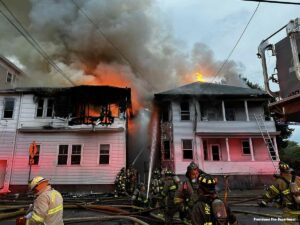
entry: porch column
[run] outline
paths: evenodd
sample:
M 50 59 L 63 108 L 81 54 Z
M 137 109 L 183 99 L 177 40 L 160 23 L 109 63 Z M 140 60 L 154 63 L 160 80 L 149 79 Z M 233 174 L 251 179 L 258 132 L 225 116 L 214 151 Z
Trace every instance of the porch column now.
M 246 121 L 250 121 L 249 116 L 248 107 L 247 100 L 245 100 L 244 103 L 245 110 L 246 116 Z
M 273 150 L 275 150 L 276 158 L 278 161 L 279 159 L 278 148 L 277 144 L 276 137 L 271 138 L 273 139 L 273 144 L 275 149 Z
M 250 136 L 249 141 L 251 156 L 251 160 L 254 161 L 255 161 L 253 147 L 252 139 Z
M 223 121 L 226 121 L 226 117 L 225 106 L 224 100 L 222 100 L 222 111 L 223 117 Z
M 227 156 L 228 161 L 231 161 L 230 154 L 229 141 L 229 139 L 227 138 L 225 138 L 226 142 L 226 146 Z

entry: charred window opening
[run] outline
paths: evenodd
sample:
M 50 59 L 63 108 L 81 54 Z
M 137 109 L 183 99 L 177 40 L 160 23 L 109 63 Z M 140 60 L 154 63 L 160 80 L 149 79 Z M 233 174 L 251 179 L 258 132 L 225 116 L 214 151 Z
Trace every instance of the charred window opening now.
M 59 145 L 59 149 L 58 160 L 57 164 L 60 165 L 67 165 L 68 157 L 68 145 Z
M 251 153 L 250 149 L 250 145 L 249 140 L 243 140 L 242 143 L 242 148 L 243 154 L 248 155 L 252 154 Z
M 169 140 L 165 140 L 164 143 L 164 160 L 170 160 L 171 158 L 170 143 L 170 141 Z
M 200 101 L 201 116 L 201 120 L 204 121 L 221 121 L 223 120 L 222 109 L 222 102 L 214 99 L 213 101 Z
M 182 141 L 182 145 L 183 155 L 183 159 L 193 159 L 193 149 L 192 140 L 190 139 L 185 139 L 183 140 Z
M 13 98 L 5 98 L 4 101 L 4 105 L 3 118 L 5 119 L 9 119 L 13 118 L 13 114 L 15 102 L 15 99 Z
M 170 105 L 171 104 L 168 103 L 164 104 L 164 105 L 161 110 L 161 118 L 162 122 L 169 122 L 170 120 L 170 115 L 169 117 L 170 113 Z
M 80 165 L 81 161 L 81 145 L 72 145 L 72 150 L 71 161 L 71 165 Z
M 109 164 L 109 155 L 110 145 L 108 144 L 101 144 L 100 147 L 100 153 L 99 164 Z
M 180 103 L 181 115 L 181 120 L 186 121 L 186 120 L 190 120 L 190 115 L 189 102 L 187 101 L 183 102 Z

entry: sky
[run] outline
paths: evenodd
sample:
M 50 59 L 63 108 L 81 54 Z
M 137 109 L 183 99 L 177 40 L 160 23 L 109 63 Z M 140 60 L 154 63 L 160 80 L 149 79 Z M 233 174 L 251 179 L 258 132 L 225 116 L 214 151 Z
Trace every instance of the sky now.
M 252 82 L 263 85 L 262 67 L 260 61 L 256 56 L 257 48 L 261 41 L 269 36 L 291 20 L 298 17 L 300 6 L 262 3 L 258 7 L 257 11 L 239 43 L 229 60 L 217 77 L 215 75 L 236 43 L 259 3 L 239 0 L 125 0 L 74 0 L 78 5 L 99 25 L 106 36 L 125 55 L 128 60 L 124 60 L 117 52 L 95 29 L 70 0 L 21 0 L 3 0 L 28 29 L 50 56 L 70 77 L 76 83 L 85 84 L 94 83 L 100 81 L 102 85 L 108 76 L 104 77 L 99 74 L 109 74 L 110 82 L 113 76 L 117 81 L 122 74 L 122 82 L 130 85 L 135 84 L 137 93 L 133 93 L 133 97 L 152 95 L 157 92 L 173 88 L 183 83 L 196 81 L 190 78 L 190 74 L 200 71 L 210 81 L 225 77 L 229 84 L 238 84 L 236 77 L 240 74 Z M 1 53 L 19 62 L 27 73 L 36 78 L 39 85 L 47 84 L 66 83 L 53 69 L 46 65 L 37 53 L 15 29 L 2 18 L 0 22 L 0 29 L 2 34 L 0 38 L 0 49 Z M 300 130 L 297 126 L 291 139 L 300 143 Z M 273 44 L 285 36 L 285 30 L 270 40 Z M 273 60 L 269 55 L 267 60 L 272 66 Z

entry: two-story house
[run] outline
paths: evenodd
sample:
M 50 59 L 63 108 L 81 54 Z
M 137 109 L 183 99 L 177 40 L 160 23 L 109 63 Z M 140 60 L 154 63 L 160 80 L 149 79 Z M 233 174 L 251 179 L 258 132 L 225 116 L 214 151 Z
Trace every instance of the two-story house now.
M 9 190 L 14 191 L 26 188 L 29 179 L 38 175 L 48 178 L 52 184 L 64 186 L 64 191 L 87 190 L 104 190 L 112 187 L 116 175 L 121 168 L 126 166 L 126 158 L 127 110 L 131 108 L 131 90 L 127 88 L 122 88 L 107 86 L 78 86 L 66 88 L 20 88 L 1 90 L 0 95 L 0 188 L 4 192 Z M 29 146 L 35 141 L 37 151 L 32 159 L 29 155 Z M 32 163 L 30 166 L 30 158 Z
M 22 76 L 24 76 L 24 74 L 16 65 L 11 62 L 6 58 L 0 55 L 0 89 L 10 88 L 14 88 L 17 87 L 19 81 Z
M 192 161 L 198 163 L 200 169 L 215 175 L 232 175 L 242 177 L 246 175 L 257 177 L 257 175 L 270 175 L 275 173 L 277 169 L 279 160 L 276 142 L 276 130 L 274 121 L 270 118 L 266 118 L 264 108 L 270 97 L 264 92 L 259 90 L 218 84 L 208 83 L 196 82 L 167 91 L 155 94 L 155 99 L 160 112 L 160 135 L 161 139 L 160 144 L 162 166 L 174 169 L 176 174 L 185 174 L 188 164 Z

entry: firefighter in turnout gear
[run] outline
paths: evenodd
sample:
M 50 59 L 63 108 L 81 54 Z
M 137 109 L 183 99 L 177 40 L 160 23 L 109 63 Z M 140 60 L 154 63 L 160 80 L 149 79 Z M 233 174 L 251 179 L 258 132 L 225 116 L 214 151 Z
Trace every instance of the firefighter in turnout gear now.
M 275 201 L 279 207 L 283 209 L 283 218 L 288 219 L 282 223 L 285 225 L 290 225 L 295 224 L 295 221 L 299 221 L 300 217 L 300 177 L 294 175 L 288 164 L 283 162 L 279 162 L 280 175 L 274 175 L 275 181 L 273 185 L 269 186 L 267 190 L 263 196 L 263 200 L 259 204 L 260 207 L 266 207 L 269 202 Z
M 162 179 L 161 174 L 159 170 L 160 169 L 155 169 L 153 173 L 152 179 L 151 182 L 150 192 L 152 197 L 151 201 L 151 205 L 154 207 L 158 207 L 159 202 L 161 201 L 163 197 L 162 196 L 162 192 L 164 183 Z
M 133 205 L 141 207 L 148 207 L 149 203 L 147 197 L 145 184 L 144 183 L 140 183 L 135 190 L 133 194 L 131 199 L 133 204 Z
M 132 195 L 136 187 L 137 183 L 137 178 L 138 176 L 137 171 L 131 164 L 128 169 L 126 171 L 126 185 L 125 183 L 126 188 L 126 192 L 130 195 Z
M 128 195 L 126 191 L 126 177 L 125 168 L 123 167 L 117 175 L 115 181 L 115 186 L 114 197 L 125 196 L 127 196 Z
M 199 175 L 203 173 L 194 162 L 191 162 L 187 168 L 186 177 L 186 178 L 179 186 L 175 194 L 174 203 L 178 205 L 181 220 L 186 220 L 184 219 L 190 220 L 191 212 L 191 210 L 195 202 L 197 201 L 199 193 L 198 194 L 199 185 L 198 181 Z
M 26 225 L 43 225 L 41 224 L 50 225 L 63 225 L 63 199 L 60 193 L 52 188 L 51 187 L 48 180 L 40 176 L 37 176 L 32 179 L 29 184 L 30 190 L 34 192 L 35 198 L 33 205 L 33 210 L 25 216 L 26 220 L 27 218 Z
M 218 198 L 215 187 L 217 182 L 215 178 L 208 174 L 201 174 L 198 180 L 199 186 L 199 190 L 201 194 L 198 199 L 193 208 L 191 217 L 193 225 L 236 225 L 237 223 L 236 218 L 231 212 L 229 208 L 225 205 L 223 201 Z
M 163 188 L 162 195 L 164 198 L 164 204 L 165 208 L 164 212 L 165 216 L 165 224 L 168 225 L 172 225 L 173 223 L 173 219 L 174 215 L 177 211 L 177 206 L 174 202 L 175 193 L 178 188 L 180 181 L 179 177 L 174 174 L 171 170 L 167 170 L 165 173 L 164 187 Z

